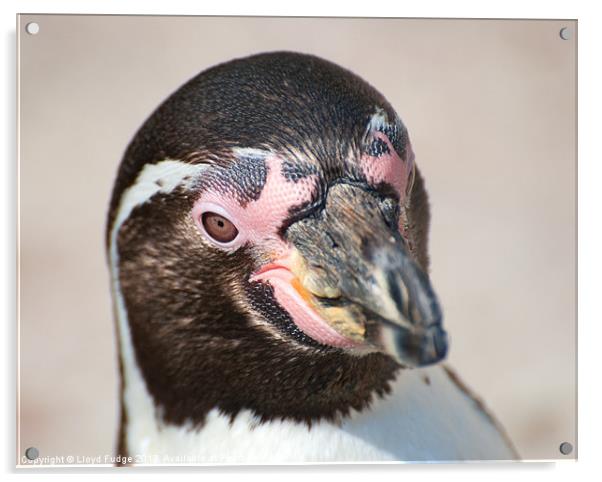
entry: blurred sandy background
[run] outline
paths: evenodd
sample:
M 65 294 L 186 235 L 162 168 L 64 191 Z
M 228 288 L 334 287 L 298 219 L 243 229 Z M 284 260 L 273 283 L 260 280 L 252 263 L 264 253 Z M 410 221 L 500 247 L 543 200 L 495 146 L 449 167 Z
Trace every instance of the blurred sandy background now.
M 433 282 L 444 307 L 447 328 L 452 338 L 450 361 L 471 388 L 479 394 L 504 425 L 524 459 L 558 458 L 561 441 L 576 443 L 575 329 L 576 146 L 576 21 L 403 20 L 72 16 L 21 16 L 20 21 L 20 157 L 21 161 L 20 326 L 21 343 L 20 454 L 29 446 L 37 447 L 42 455 L 102 455 L 113 452 L 117 423 L 117 383 L 113 325 L 103 241 L 106 212 L 114 176 L 126 144 L 158 103 L 190 77 L 216 63 L 258 52 L 285 49 L 317 54 L 357 72 L 387 97 L 409 128 L 418 163 L 426 179 L 432 207 L 431 253 Z M 41 31 L 34 37 L 23 32 L 27 22 L 38 21 Z M 566 42 L 558 36 L 563 26 L 570 26 L 574 36 Z

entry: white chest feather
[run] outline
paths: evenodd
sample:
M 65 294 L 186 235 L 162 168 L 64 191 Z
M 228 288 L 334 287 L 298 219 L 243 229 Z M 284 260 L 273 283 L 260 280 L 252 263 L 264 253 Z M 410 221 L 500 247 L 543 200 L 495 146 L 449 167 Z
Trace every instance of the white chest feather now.
M 215 410 L 209 413 L 204 427 L 200 431 L 158 423 L 149 395 L 126 393 L 126 403 L 130 420 L 127 433 L 129 455 L 144 455 L 144 460 L 162 462 L 177 460 L 199 463 L 262 463 L 360 461 L 440 461 L 490 459 L 508 460 L 516 457 L 497 429 L 472 399 L 465 395 L 450 379 L 442 366 L 402 372 L 395 383 L 393 393 L 383 400 L 376 401 L 370 410 L 354 414 L 339 426 L 325 422 L 314 424 L 310 430 L 306 425 L 285 421 L 277 421 L 259 424 L 248 411 L 239 414 L 233 422 Z M 430 384 L 424 383 L 425 374 L 430 380 Z

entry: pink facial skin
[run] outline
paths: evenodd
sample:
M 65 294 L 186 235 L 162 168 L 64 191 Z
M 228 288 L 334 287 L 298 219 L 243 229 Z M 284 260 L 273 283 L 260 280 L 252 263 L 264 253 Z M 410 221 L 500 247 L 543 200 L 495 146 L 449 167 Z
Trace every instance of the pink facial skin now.
M 235 197 L 208 190 L 195 203 L 192 210 L 192 215 L 199 229 L 207 241 L 227 251 L 233 251 L 248 242 L 265 247 L 272 253 L 274 261 L 251 276 L 250 281 L 258 281 L 268 283 L 272 286 L 276 300 L 289 314 L 297 326 L 310 337 L 320 343 L 340 347 L 353 347 L 355 343 L 341 335 L 328 325 L 303 298 L 293 285 L 294 275 L 290 270 L 289 259 L 293 249 L 279 237 L 278 231 L 289 212 L 290 208 L 300 205 L 311 200 L 317 184 L 317 176 L 309 176 L 294 183 L 288 180 L 282 175 L 281 160 L 274 155 L 266 159 L 268 170 L 266 182 L 259 198 L 242 207 Z M 239 232 L 238 236 L 231 243 L 219 243 L 206 234 L 201 221 L 202 214 L 208 211 L 218 213 L 233 222 Z
M 272 286 L 276 300 L 289 314 L 300 330 L 319 343 L 342 348 L 353 348 L 359 344 L 342 335 L 335 330 L 320 316 L 295 287 L 295 275 L 291 272 L 290 262 L 292 247 L 282 240 L 278 232 L 291 209 L 311 200 L 317 186 L 318 178 L 314 175 L 299 179 L 296 183 L 288 180 L 282 175 L 282 159 L 276 156 L 270 156 L 265 160 L 268 170 L 266 182 L 259 198 L 248 203 L 243 207 L 234 196 L 210 190 L 203 193 L 193 206 L 192 215 L 199 229 L 208 242 L 226 251 L 233 251 L 247 243 L 264 247 L 272 256 L 272 262 L 262 267 L 250 277 L 250 281 L 264 282 Z M 413 153 L 408 143 L 407 159 L 401 159 L 386 135 L 380 132 L 375 132 L 373 137 L 382 139 L 389 147 L 389 153 L 376 157 L 365 154 L 358 162 L 368 182 L 374 186 L 384 182 L 390 184 L 396 189 L 402 203 L 405 198 L 409 180 L 413 167 Z M 202 214 L 208 211 L 217 213 L 229 219 L 237 228 L 240 234 L 230 243 L 220 243 L 211 238 L 204 230 L 201 220 Z
M 399 195 L 402 203 L 405 198 L 408 187 L 409 179 L 413 169 L 414 157 L 410 142 L 408 142 L 406 150 L 407 154 L 406 159 L 402 159 L 397 153 L 393 147 L 388 137 L 382 132 L 376 131 L 372 134 L 374 138 L 380 139 L 386 143 L 390 152 L 377 157 L 364 154 L 360 160 L 360 167 L 370 185 L 377 185 L 383 182 L 390 184 L 395 188 Z
M 276 257 L 284 256 L 289 250 L 289 246 L 278 236 L 278 231 L 282 223 L 287 217 L 290 208 L 311 200 L 317 181 L 316 176 L 311 176 L 294 183 L 290 182 L 283 176 L 281 168 L 282 160 L 276 156 L 271 156 L 265 159 L 268 170 L 266 182 L 259 199 L 250 202 L 243 207 L 235 197 L 211 190 L 204 192 L 194 205 L 192 211 L 192 215 L 203 233 L 206 234 L 200 221 L 202 213 L 209 211 L 215 212 L 227 218 L 237 227 L 239 234 L 237 238 L 230 243 L 224 244 L 218 243 L 207 236 L 208 241 L 226 250 L 233 251 L 247 242 L 264 247 Z

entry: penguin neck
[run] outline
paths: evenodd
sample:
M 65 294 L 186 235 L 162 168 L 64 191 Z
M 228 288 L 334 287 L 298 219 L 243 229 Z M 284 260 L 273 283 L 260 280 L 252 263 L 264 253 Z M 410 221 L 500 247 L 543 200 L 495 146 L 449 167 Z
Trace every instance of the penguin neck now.
M 360 356 L 353 356 L 335 350 L 318 351 L 307 349 L 287 351 L 286 342 L 270 346 L 268 339 L 262 344 L 260 338 L 252 343 L 245 341 L 236 344 L 224 341 L 224 347 L 220 346 L 221 340 L 210 342 L 191 359 L 182 357 L 183 367 L 171 366 L 169 370 L 164 369 L 163 362 L 165 358 L 178 357 L 179 353 L 156 355 L 158 348 L 148 339 L 135 339 L 140 334 L 122 322 L 122 341 L 123 388 L 124 400 L 135 400 L 136 405 L 152 406 L 156 418 L 163 423 L 202 427 L 207 414 L 214 408 L 234 419 L 241 411 L 248 410 L 263 423 L 274 420 L 288 420 L 309 426 L 323 420 L 337 422 L 348 415 L 351 409 L 361 411 L 368 408 L 373 401 L 390 393 L 390 384 L 399 368 L 391 358 L 376 353 Z M 258 346 L 267 345 L 261 352 Z M 172 346 L 177 349 L 176 340 Z
M 216 463 L 263 463 L 373 461 L 408 461 L 482 459 L 513 459 L 516 454 L 496 424 L 441 366 L 436 366 L 415 370 L 403 370 L 392 384 L 392 392 L 386 397 L 376 400 L 370 409 L 360 412 L 353 410 L 340 422 L 320 421 L 313 424 L 309 430 L 306 424 L 287 420 L 275 420 L 264 422 L 249 410 L 243 410 L 233 418 L 222 413 L 216 408 L 209 411 L 201 428 L 187 423 L 176 425 L 163 422 L 138 368 L 124 366 L 124 372 L 128 378 L 124 386 L 123 398 L 126 415 L 121 431 L 122 437 L 119 454 L 132 457 L 133 464 Z
M 354 434 L 344 435 L 344 442 L 335 453 L 318 454 L 314 446 L 315 437 L 319 437 L 322 446 L 326 447 L 331 437 L 340 432 L 342 424 L 354 417 L 367 416 L 366 425 L 360 426 L 360 432 L 366 429 L 379 433 L 388 430 L 390 421 L 380 418 L 374 420 L 366 406 L 355 410 L 351 407 L 338 420 L 318 418 L 302 421 L 291 418 L 275 418 L 262 416 L 249 409 L 240 410 L 235 415 L 224 413 L 217 404 L 205 414 L 202 425 L 189 420 L 175 424 L 164 419 L 164 411 L 148 390 L 146 382 L 133 354 L 133 349 L 123 349 L 124 342 L 129 343 L 127 334 L 121 337 L 122 352 L 120 365 L 122 372 L 121 395 L 121 423 L 119 432 L 118 451 L 120 455 L 134 457 L 133 463 L 143 463 L 186 462 L 178 459 L 179 454 L 201 457 L 191 462 L 258 462 L 274 460 L 294 460 L 298 454 L 298 460 L 319 460 L 324 456 L 324 460 L 361 460 L 366 457 L 377 460 L 395 459 L 389 453 L 374 449 L 370 444 L 358 444 Z M 273 444 L 284 437 L 292 438 L 285 450 L 273 458 L 278 447 Z M 370 406 L 382 404 L 382 397 L 375 397 Z M 171 458 L 160 460 L 152 459 L 157 453 Z M 265 436 L 266 446 L 260 446 Z M 225 447 L 212 447 L 214 443 Z M 313 437 L 307 438 L 310 429 Z

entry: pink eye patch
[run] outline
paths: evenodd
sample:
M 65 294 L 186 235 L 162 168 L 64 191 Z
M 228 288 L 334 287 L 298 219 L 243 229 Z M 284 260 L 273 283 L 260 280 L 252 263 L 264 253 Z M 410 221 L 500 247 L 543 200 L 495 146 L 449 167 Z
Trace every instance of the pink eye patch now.
M 192 216 L 198 224 L 204 212 L 213 210 L 226 217 L 234 224 L 240 233 L 234 248 L 249 241 L 267 247 L 276 255 L 284 253 L 287 248 L 279 233 L 281 226 L 295 208 L 312 201 L 317 190 L 318 180 L 316 175 L 310 174 L 298 179 L 293 179 L 287 175 L 281 158 L 275 155 L 268 155 L 264 157 L 248 158 L 227 171 L 218 170 L 204 179 L 205 188 L 192 209 Z
M 402 151 L 398 128 L 389 128 L 380 130 L 376 130 L 371 133 L 371 139 L 359 162 L 360 168 L 368 183 L 374 186 L 384 183 L 391 185 L 397 192 L 402 203 L 407 194 L 414 165 L 414 155 L 409 141 L 407 138 Z M 403 157 L 398 154 L 397 150 L 401 150 Z M 394 139 L 390 139 L 388 133 Z

